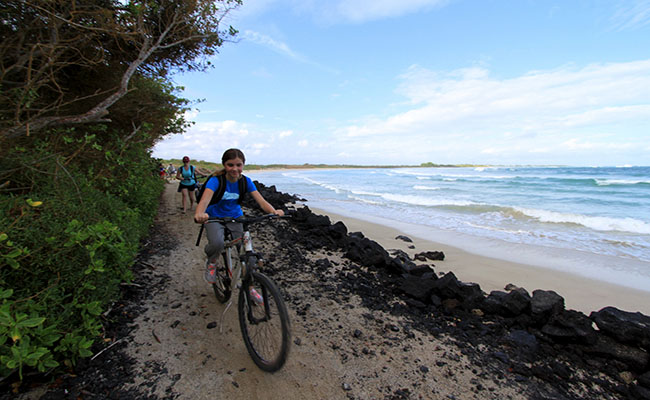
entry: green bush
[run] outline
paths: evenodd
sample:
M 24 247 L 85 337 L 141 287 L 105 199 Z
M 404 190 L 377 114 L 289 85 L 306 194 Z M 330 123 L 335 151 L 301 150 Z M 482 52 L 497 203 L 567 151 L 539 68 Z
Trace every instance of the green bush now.
M 7 180 L 10 189 L 0 194 L 0 377 L 5 377 L 16 371 L 22 376 L 25 368 L 43 371 L 60 366 L 73 366 L 79 358 L 91 355 L 91 344 L 102 335 L 102 313 L 119 295 L 120 283 L 129 281 L 132 277 L 130 268 L 137 253 L 140 240 L 146 235 L 153 221 L 164 184 L 156 172 L 158 161 L 151 158 L 145 145 L 133 145 L 120 152 L 107 150 L 109 141 L 102 143 L 92 134 L 70 130 L 57 134 L 28 151 L 16 145 L 0 163 L 1 181 Z M 67 141 L 68 151 L 62 151 L 58 143 Z

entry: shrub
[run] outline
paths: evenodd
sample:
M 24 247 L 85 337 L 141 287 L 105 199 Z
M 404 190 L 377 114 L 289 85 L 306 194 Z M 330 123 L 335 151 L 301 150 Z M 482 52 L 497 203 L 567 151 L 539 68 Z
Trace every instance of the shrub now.
M 16 145 L 0 163 L 0 181 L 8 181 L 0 196 L 0 376 L 4 378 L 17 370 L 21 378 L 26 367 L 42 371 L 60 366 L 73 366 L 79 358 L 91 355 L 90 347 L 102 333 L 102 313 L 119 295 L 119 283 L 131 280 L 131 269 L 141 238 L 146 235 L 155 215 L 164 183 L 156 174 L 157 161 L 151 158 L 145 146 L 131 146 L 129 151 L 111 152 L 89 133 L 71 130 L 55 136 L 27 151 Z M 67 137 L 70 145 L 65 153 L 56 143 Z M 80 148 L 85 150 L 82 158 L 76 150 Z

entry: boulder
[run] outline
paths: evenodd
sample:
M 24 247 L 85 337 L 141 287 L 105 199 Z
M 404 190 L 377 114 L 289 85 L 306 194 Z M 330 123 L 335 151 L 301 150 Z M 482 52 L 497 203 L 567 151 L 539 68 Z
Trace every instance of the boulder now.
M 421 275 L 428 271 L 424 270 L 419 270 L 417 265 L 409 258 L 408 254 L 401 250 L 394 250 L 392 253 L 394 256 L 392 260 L 390 261 L 389 270 L 398 273 L 408 273 L 414 275 Z M 416 271 L 419 273 L 414 273 Z
M 614 307 L 605 307 L 599 311 L 590 313 L 590 317 L 596 324 L 600 330 L 616 340 L 620 342 L 629 344 L 643 348 L 650 352 L 650 317 L 638 312 L 634 313 L 630 312 L 622 311 Z
M 362 233 L 359 232 L 349 233 L 347 247 L 345 251 L 345 256 L 354 261 L 364 266 L 379 268 L 385 268 L 391 264 L 391 259 L 387 251 L 380 245 L 376 242 L 364 237 Z M 392 271 L 400 273 L 403 271 Z
M 496 314 L 508 317 L 518 316 L 530 308 L 531 298 L 527 291 L 522 288 L 515 288 L 509 292 L 497 291 L 492 291 L 484 301 L 482 306 L 483 310 L 489 313 Z
M 328 228 L 328 232 L 334 239 L 339 240 L 345 238 L 347 235 L 347 228 L 343 222 L 339 221 L 332 225 Z
M 563 342 L 587 344 L 592 344 L 596 342 L 597 334 L 595 330 L 592 326 L 593 322 L 587 316 L 580 312 L 573 310 L 565 310 L 550 319 L 548 323 L 542 327 L 541 332 L 557 342 Z
M 444 299 L 456 299 L 463 303 L 464 307 L 467 309 L 475 308 L 484 300 L 484 294 L 479 285 L 475 283 L 466 283 L 458 280 L 453 272 L 449 272 L 436 281 L 433 288 L 433 292 L 440 297 Z
M 531 300 L 531 315 L 534 323 L 540 326 L 546 324 L 549 320 L 551 318 L 557 315 L 564 310 L 565 305 L 563 297 L 551 290 L 534 290 Z
M 429 302 L 436 280 L 433 278 L 424 279 L 418 276 L 408 274 L 404 274 L 401 282 L 399 288 L 403 292 L 408 296 L 424 303 Z
M 421 261 L 434 260 L 432 261 L 438 260 L 442 261 L 445 257 L 444 253 L 441 251 L 427 251 L 425 252 L 421 252 L 416 254 L 414 257 L 416 260 Z
M 644 371 L 648 367 L 650 359 L 649 353 L 640 348 L 623 344 L 606 335 L 597 335 L 594 342 L 591 346 L 584 348 L 585 352 L 603 357 L 610 358 L 623 362 L 625 364 L 632 370 L 640 372 Z

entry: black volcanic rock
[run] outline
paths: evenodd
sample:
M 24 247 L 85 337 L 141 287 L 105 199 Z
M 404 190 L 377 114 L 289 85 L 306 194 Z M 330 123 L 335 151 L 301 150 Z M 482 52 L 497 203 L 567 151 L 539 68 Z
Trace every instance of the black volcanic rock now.
M 564 298 L 553 291 L 549 290 L 538 290 L 533 291 L 533 295 L 531 299 L 531 315 L 535 323 L 539 325 L 543 325 L 547 323 L 549 319 L 557 315 L 564 310 Z
M 542 332 L 557 341 L 574 343 L 593 344 L 597 340 L 596 332 L 592 326 L 592 322 L 587 316 L 580 312 L 573 310 L 565 310 L 550 319 L 549 323 L 543 326 L 541 330 Z
M 585 348 L 585 352 L 617 360 L 623 362 L 631 369 L 637 371 L 644 371 L 649 367 L 650 357 L 647 352 L 642 349 L 621 343 L 605 335 L 598 335 L 594 337 L 595 342 L 592 346 Z
M 434 261 L 438 260 L 439 261 L 443 261 L 445 257 L 444 253 L 441 251 L 424 251 L 426 252 L 422 252 L 415 254 L 414 258 L 419 261 L 425 261 L 430 260 Z
M 530 309 L 531 297 L 525 289 L 521 288 L 516 288 L 508 292 L 500 291 L 492 291 L 481 305 L 482 309 L 487 312 L 504 316 L 509 317 L 517 316 Z
M 599 329 L 618 341 L 638 346 L 650 351 L 650 317 L 644 315 L 638 312 L 634 313 L 620 310 L 614 307 L 605 307 L 599 311 L 590 313 L 590 318 L 595 322 Z

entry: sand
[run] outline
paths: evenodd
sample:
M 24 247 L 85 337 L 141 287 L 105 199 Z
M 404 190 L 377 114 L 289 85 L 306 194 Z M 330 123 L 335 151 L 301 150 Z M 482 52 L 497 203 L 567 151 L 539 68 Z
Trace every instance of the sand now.
M 588 315 L 593 311 L 597 311 L 607 306 L 613 306 L 622 310 L 650 315 L 650 292 L 631 288 L 553 269 L 540 267 L 530 263 L 520 263 L 473 253 L 459 248 L 419 237 L 404 231 L 404 226 L 395 228 L 310 207 L 314 213 L 327 215 L 333 223 L 341 221 L 345 224 L 349 232 L 361 232 L 367 237 L 379 243 L 386 249 L 399 249 L 405 251 L 413 258 L 414 254 L 425 251 L 444 251 L 445 261 L 436 261 L 434 269 L 438 273 L 453 272 L 460 281 L 478 283 L 484 292 L 488 293 L 494 290 L 503 290 L 508 283 L 524 288 L 530 293 L 537 289 L 552 290 L 564 297 L 566 308 L 580 311 Z M 395 237 L 403 235 L 412 239 L 414 243 L 408 243 Z

